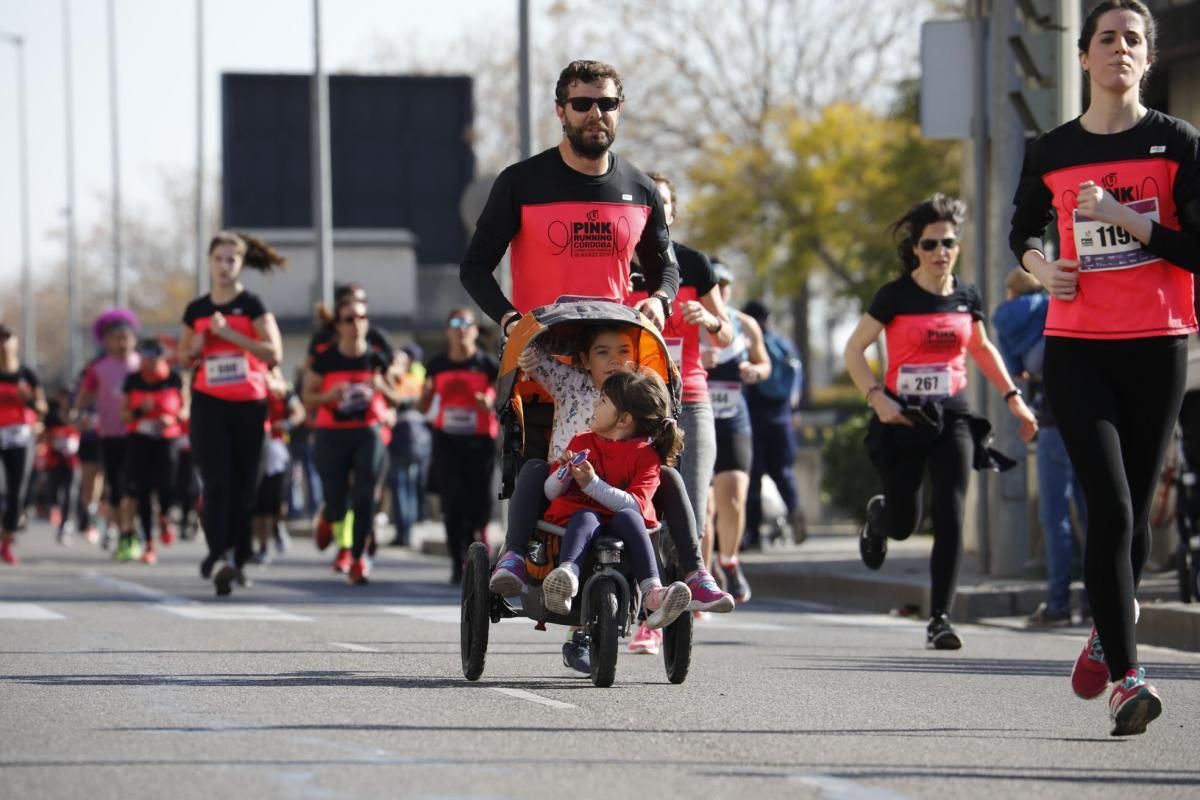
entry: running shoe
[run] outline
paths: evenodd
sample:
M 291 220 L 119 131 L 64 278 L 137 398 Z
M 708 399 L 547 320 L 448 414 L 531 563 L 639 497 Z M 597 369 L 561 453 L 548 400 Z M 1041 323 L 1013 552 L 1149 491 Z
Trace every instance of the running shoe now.
M 74 525 L 73 521 L 67 520 L 60 525 L 57 531 L 56 538 L 56 543 L 61 546 L 69 546 L 73 543 Z
M 368 578 L 370 570 L 370 562 L 364 558 L 360 558 L 353 562 L 348 573 L 348 583 L 351 585 L 366 585 L 368 582 Z
M 504 597 L 518 596 L 524 594 L 528 587 L 528 576 L 525 564 L 525 559 L 512 550 L 504 553 L 499 560 L 489 582 L 489 590 Z
M 628 645 L 628 649 L 630 653 L 655 655 L 659 654 L 663 635 L 661 630 L 648 628 L 644 623 L 638 629 Z
M 570 612 L 572 599 L 578 591 L 579 585 L 579 578 L 574 572 L 564 566 L 559 566 L 548 574 L 542 585 L 544 604 L 548 611 L 558 614 L 566 614 Z
M 869 500 L 867 506 L 867 520 L 859 535 L 860 555 L 864 565 L 873 570 L 878 570 L 884 562 L 887 552 L 887 537 L 874 529 L 872 522 L 882 510 L 884 503 L 884 495 L 876 495 Z
M 707 622 L 711 620 L 712 616 L 711 612 L 703 611 L 694 611 L 692 612 L 694 620 L 701 622 Z
M 570 639 L 562 645 L 563 665 L 585 675 L 591 675 L 590 638 L 582 631 L 575 631 Z
M 1050 608 L 1044 601 L 1026 620 L 1025 626 L 1032 629 L 1060 627 L 1068 626 L 1073 622 L 1070 609 L 1055 610 Z
M 61 509 L 57 507 L 54 507 L 49 510 L 48 520 L 51 527 L 57 528 L 61 527 L 63 515 Z
M 240 588 L 248 588 L 253 586 L 253 582 L 247 575 L 242 567 L 234 567 L 234 580 Z
M 117 547 L 114 553 L 114 559 L 118 562 L 126 562 L 140 558 L 141 555 L 140 546 L 136 555 L 134 553 L 135 542 L 133 537 L 129 535 L 122 535 L 119 540 Z
M 945 613 L 933 615 L 927 629 L 927 640 L 926 647 L 930 649 L 947 650 L 959 650 L 962 646 L 962 640 L 949 621 Z
M 646 592 L 643 598 L 643 605 L 649 613 L 644 624 L 648 629 L 660 629 L 672 623 L 682 613 L 686 611 L 691 600 L 690 591 L 685 583 L 677 581 L 668 586 L 657 586 Z
M 694 612 L 706 612 L 725 613 L 732 612 L 736 606 L 732 595 L 721 590 L 713 576 L 706 570 L 701 568 L 685 581 L 693 597 L 688 609 Z
M 163 546 L 169 546 L 176 540 L 176 535 L 174 527 L 166 516 L 162 515 L 159 519 L 160 539 Z
M 1071 686 L 1075 694 L 1085 700 L 1095 699 L 1102 695 L 1109 685 L 1110 677 L 1103 648 L 1096 628 L 1093 626 L 1084 648 L 1075 662 L 1071 676 Z
M 11 542 L 6 541 L 0 544 L 0 561 L 8 564 L 15 565 L 19 563 L 19 559 L 13 551 Z
M 314 543 L 319 551 L 324 551 L 331 543 L 333 539 L 333 531 L 331 523 L 327 520 L 322 512 L 318 514 L 314 532 Z
M 83 534 L 85 540 L 89 543 L 94 545 L 99 544 L 101 537 L 99 530 L 96 527 L 92 526 L 86 529 Z
M 1114 686 L 1109 698 L 1110 717 L 1113 724 L 1111 736 L 1130 736 L 1144 733 L 1149 722 L 1159 717 L 1162 711 L 1161 697 L 1153 686 L 1145 682 L 1145 669 L 1140 667 L 1128 671 L 1122 681 Z
M 333 571 L 344 574 L 348 573 L 351 567 L 353 559 L 351 550 L 346 548 L 341 548 L 338 552 L 332 566 Z
M 129 555 L 128 560 L 133 561 L 141 560 L 143 556 L 143 548 L 141 543 L 135 535 L 131 540 L 128 551 Z
M 751 598 L 751 588 L 743 573 L 739 560 L 728 561 L 721 559 L 721 567 L 726 577 L 726 588 L 737 604 L 746 604 Z
M 252 558 L 256 564 L 264 566 L 269 564 L 271 560 L 271 557 L 269 549 L 266 545 L 262 545 L 253 555 Z
M 203 579 L 207 580 L 211 578 L 214 567 L 218 559 L 215 556 L 209 555 L 202 560 L 200 567 L 200 574 Z
M 281 554 L 285 553 L 291 548 L 291 539 L 290 534 L 283 520 L 278 520 L 273 531 L 273 537 L 277 552 Z
M 157 564 L 158 560 L 156 552 L 152 544 L 145 548 L 140 560 L 145 564 L 149 565 L 153 565 Z
M 231 594 L 232 590 L 232 584 L 236 575 L 236 571 L 233 566 L 226 562 L 222 561 L 215 571 L 212 578 L 217 596 L 227 596 Z

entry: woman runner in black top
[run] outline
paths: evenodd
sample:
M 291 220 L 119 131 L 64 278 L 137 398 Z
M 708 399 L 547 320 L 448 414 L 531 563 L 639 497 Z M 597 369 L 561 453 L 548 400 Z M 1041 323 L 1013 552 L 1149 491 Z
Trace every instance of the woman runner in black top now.
M 949 622 L 960 560 L 965 497 L 972 465 L 983 466 L 979 455 L 991 426 L 971 413 L 966 396 L 968 354 L 992 385 L 1003 393 L 1010 412 L 1021 423 L 1020 436 L 1028 442 L 1036 432 L 1036 420 L 1009 375 L 995 347 L 988 341 L 978 290 L 952 273 L 959 252 L 958 233 L 966 212 L 964 203 L 939 193 L 913 207 L 893 227 L 901 236 L 898 251 L 903 267 L 902 277 L 881 287 L 844 348 L 848 372 L 874 412 L 867 437 L 868 452 L 882 479 L 884 493 L 870 500 L 860 544 L 862 559 L 870 569 L 878 569 L 885 559 L 888 537 L 903 540 L 915 532 L 921 521 L 921 486 L 927 465 L 931 481 L 934 542 L 930 558 L 931 587 L 927 647 L 958 650 L 963 643 Z M 865 351 L 886 331 L 887 372 L 881 385 L 865 358 Z
M 1187 336 L 1197 330 L 1192 273 L 1200 272 L 1200 136 L 1190 124 L 1142 106 L 1139 88 L 1155 57 L 1155 23 L 1142 2 L 1111 0 L 1096 7 L 1086 18 L 1078 45 L 1080 62 L 1089 78 L 1091 100 L 1086 112 L 1030 143 L 1016 196 L 1010 243 L 1021 264 L 1050 290 L 1044 363 L 1045 391 L 1089 507 L 1083 574 L 1095 626 L 1072 671 L 1072 689 L 1083 699 L 1099 697 L 1116 680 L 1108 701 L 1113 735 L 1139 734 L 1161 711 L 1161 699 L 1138 664 L 1135 625 L 1138 612 L 1134 596 L 1150 547 L 1149 513 L 1162 462 L 1181 405 L 1186 373 Z M 1042 241 L 1049 219 L 1056 218 L 1061 252 L 1054 260 Z
M 34 448 L 34 426 L 47 408 L 45 396 L 36 374 L 20 362 L 18 337 L 7 325 L 0 325 L 0 457 L 4 468 L 5 503 L 0 536 L 0 562 L 14 564 L 19 561 L 13 550 L 14 539 L 24 510 L 33 462 Z

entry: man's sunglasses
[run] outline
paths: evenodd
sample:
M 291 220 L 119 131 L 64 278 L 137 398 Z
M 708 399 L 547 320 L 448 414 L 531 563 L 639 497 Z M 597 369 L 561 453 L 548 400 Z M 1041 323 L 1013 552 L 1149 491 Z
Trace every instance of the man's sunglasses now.
M 597 105 L 601 113 L 608 113 L 617 109 L 621 103 L 620 98 L 614 97 L 581 97 L 576 97 L 568 98 L 563 104 L 568 105 L 576 112 L 581 113 L 585 113 L 589 112 L 594 104 Z
M 368 319 L 367 315 L 363 314 L 364 315 L 357 315 L 339 318 L 338 322 L 345 324 L 350 324 L 359 321 L 364 321 Z
M 472 327 L 475 323 L 471 320 L 460 318 L 454 318 L 448 321 L 448 327 L 455 329 Z
M 954 249 L 958 244 L 958 239 L 955 237 L 948 237 L 940 239 L 921 239 L 919 242 L 920 249 L 926 252 L 933 252 L 939 245 L 948 249 Z

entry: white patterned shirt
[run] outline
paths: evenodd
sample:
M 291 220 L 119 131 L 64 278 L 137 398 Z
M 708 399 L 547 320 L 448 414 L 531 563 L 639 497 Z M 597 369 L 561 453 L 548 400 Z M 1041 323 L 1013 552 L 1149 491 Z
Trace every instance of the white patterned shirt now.
M 551 460 L 556 459 L 566 448 L 576 435 L 589 431 L 600 392 L 594 383 L 590 373 L 577 366 L 561 363 L 536 344 L 532 346 L 539 360 L 528 374 L 555 399 L 555 406 L 549 454 Z

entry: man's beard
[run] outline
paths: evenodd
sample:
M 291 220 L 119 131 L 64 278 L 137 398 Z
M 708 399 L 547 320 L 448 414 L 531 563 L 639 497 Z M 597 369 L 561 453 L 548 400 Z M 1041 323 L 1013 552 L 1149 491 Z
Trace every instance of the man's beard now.
M 564 122 L 564 132 L 573 151 L 581 157 L 591 159 L 598 159 L 604 155 L 612 145 L 615 140 L 615 128 L 604 128 L 603 137 L 586 138 L 586 129 L 574 127 L 569 122 Z

